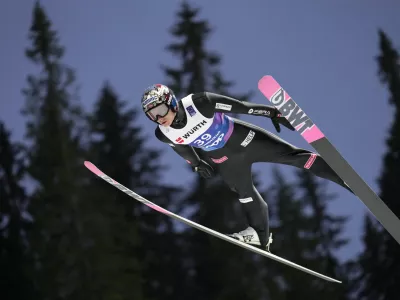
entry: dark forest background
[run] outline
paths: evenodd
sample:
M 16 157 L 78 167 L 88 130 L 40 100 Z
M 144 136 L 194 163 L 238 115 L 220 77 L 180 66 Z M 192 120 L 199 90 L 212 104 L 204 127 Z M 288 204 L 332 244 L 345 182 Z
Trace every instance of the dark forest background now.
M 160 184 L 163 166 L 162 153 L 145 147 L 146 141 L 138 116 L 141 112 L 128 107 L 128 102 L 120 98 L 109 81 L 99 88 L 99 97 L 90 111 L 85 111 L 80 104 L 74 69 L 63 62 L 65 48 L 55 26 L 40 4 L 33 6 L 31 27 L 27 29 L 30 45 L 24 50 L 26 58 L 36 68 L 36 72 L 28 75 L 25 86 L 20 88 L 26 101 L 22 113 L 26 121 L 25 137 L 22 141 L 14 140 L 10 127 L 0 121 L 0 298 L 6 300 L 94 299 L 114 300 L 133 299 L 137 300 L 200 299 L 230 300 L 265 299 L 333 299 L 398 300 L 397 286 L 400 281 L 400 246 L 369 214 L 364 217 L 363 249 L 360 255 L 343 263 L 334 253 L 348 242 L 342 235 L 349 216 L 331 215 L 326 207 L 337 198 L 328 191 L 326 183 L 301 170 L 294 170 L 295 180 L 290 181 L 275 167 L 270 170 L 275 182 L 262 192 L 270 207 L 272 230 L 274 234 L 273 253 L 332 277 L 342 280 L 344 284 L 332 284 L 255 254 L 191 228 L 180 226 L 170 218 L 150 210 L 93 175 L 83 167 L 83 160 L 90 160 L 112 177 L 154 202 L 204 225 L 223 232 L 244 229 L 236 196 L 218 179 L 204 180 L 193 174 L 193 188 Z M 204 46 L 211 32 L 209 21 L 201 18 L 199 10 L 184 3 L 177 9 L 176 22 L 170 27 L 171 43 L 165 48 L 181 62 L 177 65 L 161 66 L 167 83 L 179 97 L 197 91 L 210 90 L 246 101 L 252 101 L 252 92 L 246 91 L 239 95 L 230 93 L 234 83 L 219 70 L 222 54 L 211 52 Z M 393 109 L 391 127 L 386 137 L 386 152 L 382 159 L 378 193 L 396 215 L 400 217 L 400 80 L 398 52 L 385 32 L 379 31 L 379 52 L 376 57 L 377 78 L 387 89 L 391 98 L 387 99 Z

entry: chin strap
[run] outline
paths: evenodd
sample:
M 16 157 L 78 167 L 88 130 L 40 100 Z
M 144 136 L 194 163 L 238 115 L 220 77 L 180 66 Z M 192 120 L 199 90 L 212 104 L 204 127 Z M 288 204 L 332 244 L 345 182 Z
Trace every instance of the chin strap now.
M 186 115 L 181 102 L 179 102 L 178 105 L 179 108 L 178 109 L 176 112 L 175 117 L 172 123 L 172 125 L 174 125 L 181 128 L 185 126 L 186 122 Z

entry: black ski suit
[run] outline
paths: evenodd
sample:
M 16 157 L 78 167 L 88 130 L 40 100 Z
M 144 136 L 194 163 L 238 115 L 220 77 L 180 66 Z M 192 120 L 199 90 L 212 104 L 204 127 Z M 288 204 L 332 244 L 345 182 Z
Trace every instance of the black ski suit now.
M 269 234 L 269 217 L 268 206 L 255 187 L 252 180 L 251 168 L 253 163 L 262 162 L 285 164 L 299 168 L 305 168 L 317 176 L 334 182 L 349 190 L 345 183 L 318 154 L 294 146 L 264 129 L 246 122 L 231 117 L 234 122 L 233 132 L 223 148 L 211 151 L 195 150 L 192 146 L 175 144 L 162 133 L 158 126 L 154 134 L 161 141 L 170 144 L 173 150 L 193 166 L 199 166 L 200 171 L 204 160 L 219 174 L 229 187 L 238 194 L 239 200 L 242 204 L 249 226 L 253 227 L 258 233 L 262 247 L 266 245 Z M 271 106 L 240 101 L 229 97 L 213 93 L 205 92 L 192 95 L 192 100 L 198 110 L 205 116 L 211 118 L 215 112 L 222 112 L 257 115 L 267 117 L 273 117 L 276 113 L 276 109 Z M 180 108 L 171 128 L 179 128 L 185 126 L 187 115 L 180 102 Z

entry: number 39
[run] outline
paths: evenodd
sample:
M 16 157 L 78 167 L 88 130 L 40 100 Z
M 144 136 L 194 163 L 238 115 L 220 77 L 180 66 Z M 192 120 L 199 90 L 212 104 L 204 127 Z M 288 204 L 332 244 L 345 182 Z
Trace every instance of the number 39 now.
M 200 139 L 195 140 L 194 143 L 195 145 L 200 147 L 201 146 L 212 137 L 210 134 L 206 133 L 207 134 L 203 134 L 200 138 Z

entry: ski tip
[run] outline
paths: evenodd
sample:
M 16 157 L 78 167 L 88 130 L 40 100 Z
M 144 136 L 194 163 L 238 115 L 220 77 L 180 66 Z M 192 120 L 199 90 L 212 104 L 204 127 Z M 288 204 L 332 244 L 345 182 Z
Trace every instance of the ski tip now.
M 85 161 L 84 164 L 90 171 L 99 176 L 103 175 L 103 171 L 102 173 L 94 164 L 89 161 Z
M 263 78 L 262 76 L 258 82 L 258 86 L 260 90 L 261 89 L 263 85 L 268 84 L 268 82 L 275 81 L 273 77 L 270 75 L 264 75 Z
M 337 280 L 333 279 L 332 278 L 331 282 L 342 284 L 342 281 Z
M 261 82 L 263 80 L 267 80 L 273 78 L 272 75 L 266 74 L 268 75 L 264 75 L 260 78 L 259 82 Z
M 270 102 L 272 98 L 279 90 L 283 89 L 282 88 L 279 83 L 275 80 L 273 76 L 269 75 L 264 75 L 258 82 L 258 88 L 263 95 L 267 98 Z

